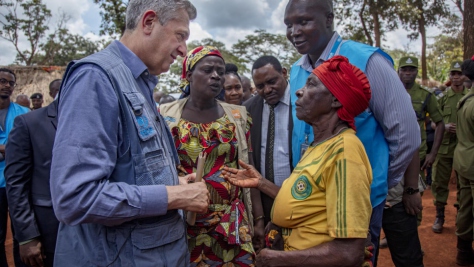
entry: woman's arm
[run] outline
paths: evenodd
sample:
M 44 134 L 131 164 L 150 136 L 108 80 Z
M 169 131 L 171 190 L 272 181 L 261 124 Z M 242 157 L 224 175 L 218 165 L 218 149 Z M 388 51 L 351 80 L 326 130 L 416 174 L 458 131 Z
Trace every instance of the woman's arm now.
M 247 164 L 240 160 L 239 161 L 239 165 L 244 169 L 239 169 L 224 167 L 222 174 L 224 178 L 234 185 L 245 188 L 256 188 L 267 195 L 274 199 L 278 193 L 280 189 L 280 187 L 269 181 L 263 178 L 259 172 L 252 166 Z
M 254 250 L 257 252 L 264 248 L 264 229 L 265 227 L 263 218 L 264 218 L 263 206 L 262 205 L 260 191 L 255 188 L 250 188 L 251 195 L 252 207 L 252 211 L 254 223 L 254 231 L 253 242 Z M 249 163 L 253 166 L 254 164 L 252 154 L 252 152 L 248 152 Z
M 305 250 L 289 251 L 281 251 L 266 249 L 263 250 L 257 255 L 256 260 L 257 266 L 263 267 L 268 266 L 276 267 L 279 266 L 295 266 L 302 267 L 309 266 L 316 267 L 320 266 L 329 267 L 361 266 L 364 258 L 364 251 L 365 239 L 361 238 L 352 238 L 348 239 L 335 239 L 331 241 Z

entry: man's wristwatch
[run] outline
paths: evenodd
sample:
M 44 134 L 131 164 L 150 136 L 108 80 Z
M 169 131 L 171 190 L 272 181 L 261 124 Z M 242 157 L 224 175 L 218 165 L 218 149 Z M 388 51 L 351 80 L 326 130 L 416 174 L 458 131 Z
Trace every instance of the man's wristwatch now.
M 404 189 L 404 194 L 412 195 L 419 192 L 419 191 L 418 187 L 417 189 L 415 189 L 411 187 L 408 187 Z

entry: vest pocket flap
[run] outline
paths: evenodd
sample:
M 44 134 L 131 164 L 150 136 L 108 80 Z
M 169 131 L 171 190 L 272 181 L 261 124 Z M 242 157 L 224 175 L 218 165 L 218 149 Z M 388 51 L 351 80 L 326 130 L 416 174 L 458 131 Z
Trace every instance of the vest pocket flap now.
M 131 234 L 131 238 L 133 245 L 139 249 L 149 249 L 157 247 L 162 246 L 175 241 L 183 237 L 184 233 L 184 223 L 181 221 L 171 220 L 170 222 L 164 223 L 155 224 L 152 226 L 147 226 L 147 228 L 142 228 L 138 226 Z
M 145 103 L 145 99 L 144 98 L 141 94 L 133 92 L 129 92 L 131 93 L 123 93 L 126 98 L 130 104 L 136 116 L 141 115 L 141 114 L 143 111 L 143 107 Z
M 139 93 L 130 92 L 132 93 L 123 93 L 126 98 L 131 106 L 134 117 L 134 123 L 137 129 L 139 137 L 142 141 L 146 141 L 154 137 L 157 133 L 154 126 L 154 122 L 155 118 L 150 112 L 145 110 L 146 106 L 145 105 L 145 100 L 143 96 Z

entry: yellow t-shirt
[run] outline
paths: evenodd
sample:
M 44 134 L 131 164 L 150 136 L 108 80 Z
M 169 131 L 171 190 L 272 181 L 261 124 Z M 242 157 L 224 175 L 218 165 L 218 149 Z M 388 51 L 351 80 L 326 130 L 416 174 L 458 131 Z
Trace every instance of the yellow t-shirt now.
M 272 210 L 272 222 L 281 227 L 285 245 L 285 250 L 301 250 L 310 248 L 332 240 L 336 238 L 367 238 L 369 223 L 372 210 L 370 200 L 370 187 L 372 180 L 372 170 L 364 148 L 352 129 L 348 129 L 338 135 L 315 146 L 309 147 L 289 178 L 285 180 L 274 202 Z

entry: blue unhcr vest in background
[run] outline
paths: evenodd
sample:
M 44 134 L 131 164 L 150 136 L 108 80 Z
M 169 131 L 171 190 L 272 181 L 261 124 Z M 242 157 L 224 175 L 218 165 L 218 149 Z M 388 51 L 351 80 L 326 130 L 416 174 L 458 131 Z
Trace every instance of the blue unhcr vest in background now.
M 357 131 L 356 135 L 360 139 L 364 146 L 370 162 L 373 172 L 373 180 L 371 186 L 371 201 L 372 207 L 379 205 L 386 198 L 388 191 L 388 184 L 387 180 L 389 160 L 389 148 L 384 136 L 384 132 L 379 124 L 375 119 L 369 108 L 354 119 Z M 294 125 L 292 135 L 293 168 L 299 163 L 301 146 L 305 141 L 306 134 L 308 134 L 308 143 L 313 142 L 313 136 L 312 127 L 300 120 L 296 116 L 296 107 L 295 103 L 297 99 L 295 95 L 296 91 L 304 86 L 308 77 L 311 73 L 307 71 L 298 65 L 299 60 L 291 67 L 290 80 L 290 84 L 292 105 L 292 112 Z M 376 52 L 393 62 L 390 56 L 378 48 L 348 40 L 336 43 L 334 49 L 335 53 L 330 54 L 331 57 L 337 54 L 342 55 L 348 58 L 350 63 L 356 66 L 365 73 L 369 58 Z
M 109 78 L 115 90 L 118 100 L 123 141 L 118 149 L 118 156 L 115 168 L 109 178 L 109 182 L 120 182 L 138 186 L 153 185 L 166 185 L 170 186 L 179 184 L 176 170 L 176 166 L 179 161 L 173 145 L 171 134 L 163 119 L 154 106 L 150 105 L 143 95 L 131 72 L 122 60 L 120 51 L 116 44 L 112 43 L 104 50 L 79 61 L 70 63 L 64 76 L 63 84 L 65 84 L 71 73 L 78 67 L 85 64 L 94 64 L 102 68 Z M 189 266 L 189 255 L 187 247 L 185 222 L 177 210 L 173 210 L 162 216 L 133 220 L 117 226 L 107 226 L 99 224 L 83 224 L 72 226 L 61 223 L 59 229 L 55 257 L 55 266 L 132 266 L 136 267 L 167 266 Z

